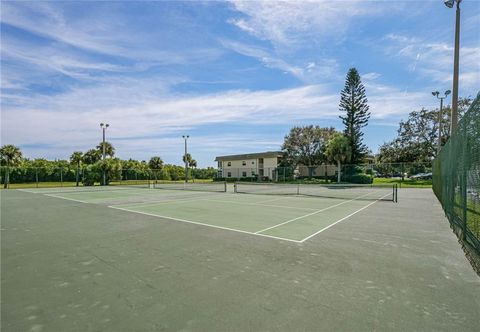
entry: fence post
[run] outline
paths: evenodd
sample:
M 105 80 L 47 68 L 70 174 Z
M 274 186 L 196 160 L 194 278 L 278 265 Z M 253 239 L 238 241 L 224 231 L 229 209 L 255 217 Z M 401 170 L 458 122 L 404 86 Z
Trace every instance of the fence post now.
M 63 168 L 60 168 L 60 173 L 61 187 L 63 187 Z
M 38 177 L 38 168 L 35 168 L 36 183 L 36 188 L 40 187 L 39 186 Z
M 5 188 L 9 189 L 10 187 L 10 171 L 8 163 L 8 159 L 7 161 L 6 172 L 5 182 L 6 184 Z
M 404 175 L 405 173 L 404 164 L 402 161 L 401 166 L 401 183 L 405 182 L 404 181 Z
M 462 194 L 463 198 L 462 202 L 463 204 L 462 209 L 463 207 L 462 216 L 463 221 L 462 228 L 463 228 L 462 233 L 462 240 L 465 241 L 466 239 L 467 227 L 468 229 L 467 216 L 468 203 L 467 194 L 467 161 L 468 155 L 470 150 L 468 149 L 469 145 L 467 134 L 467 130 L 464 130 L 464 140 L 462 158 L 462 167 L 461 171 L 462 181 Z

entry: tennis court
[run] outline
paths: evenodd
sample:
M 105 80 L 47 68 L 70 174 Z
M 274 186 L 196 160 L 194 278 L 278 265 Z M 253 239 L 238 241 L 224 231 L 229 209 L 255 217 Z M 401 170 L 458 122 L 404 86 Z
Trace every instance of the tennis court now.
M 248 184 L 227 187 L 186 188 L 151 184 L 143 187 L 127 186 L 29 189 L 1 191 L 2 242 L 2 305 L 2 331 L 148 331 L 171 330 L 196 331 L 316 331 L 320 330 L 361 331 L 384 330 L 474 331 L 478 328 L 479 280 L 464 256 L 437 200 L 429 189 L 399 189 L 397 204 L 390 190 L 365 187 L 284 187 Z
M 344 221 L 377 202 L 388 204 L 396 201 L 396 188 L 392 186 L 334 185 L 298 185 L 243 183 L 236 183 L 232 192 L 227 192 L 226 183 L 211 183 L 163 184 L 155 183 L 138 186 L 118 186 L 96 187 L 28 189 L 23 191 L 89 204 L 99 204 L 129 213 L 136 213 L 181 222 L 194 224 L 275 239 L 302 243 L 340 222 Z

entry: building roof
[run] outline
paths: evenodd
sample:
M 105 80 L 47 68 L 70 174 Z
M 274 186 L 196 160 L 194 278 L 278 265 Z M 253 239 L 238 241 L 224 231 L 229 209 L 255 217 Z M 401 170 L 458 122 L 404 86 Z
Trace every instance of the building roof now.
M 265 152 L 255 153 L 243 154 L 233 155 L 219 156 L 215 157 L 215 161 L 225 161 L 238 160 L 249 159 L 268 158 L 283 157 L 283 152 L 279 151 L 269 151 Z

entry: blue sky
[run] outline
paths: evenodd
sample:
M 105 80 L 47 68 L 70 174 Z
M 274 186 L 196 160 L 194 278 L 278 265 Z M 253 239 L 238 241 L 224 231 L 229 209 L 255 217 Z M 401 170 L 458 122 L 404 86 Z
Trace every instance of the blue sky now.
M 365 130 L 365 142 L 374 153 L 383 142 L 394 138 L 400 120 L 405 118 L 410 111 L 438 106 L 430 91 L 451 89 L 455 11 L 444 6 L 442 0 L 422 1 L 362 1 L 211 2 L 71 1 L 62 2 L 22 1 L 1 1 L 1 91 L 2 143 L 19 145 L 27 157 L 67 158 L 75 150 L 87 150 L 101 140 L 100 122 L 111 123 L 106 135 L 122 158 L 146 159 L 158 154 L 168 163 L 180 164 L 183 151 L 182 134 L 190 134 L 189 150 L 201 166 L 214 166 L 215 155 L 277 150 L 291 127 L 295 125 L 315 124 L 343 129 L 338 117 L 339 95 L 349 68 L 357 67 L 365 85 L 371 113 L 370 123 Z M 480 1 L 464 0 L 462 4 L 460 96 L 476 96 L 480 86 Z

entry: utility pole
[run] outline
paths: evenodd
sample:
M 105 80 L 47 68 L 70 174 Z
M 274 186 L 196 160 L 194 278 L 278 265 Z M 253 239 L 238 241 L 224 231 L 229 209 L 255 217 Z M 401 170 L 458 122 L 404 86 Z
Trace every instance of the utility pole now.
M 182 135 L 182 136 L 184 140 L 184 153 L 185 171 L 185 183 L 189 182 L 188 181 L 188 168 L 187 151 L 187 141 L 189 137 L 189 135 Z
M 450 135 L 451 137 L 456 130 L 458 122 L 458 92 L 459 82 L 458 84 L 459 76 L 459 61 L 460 27 L 460 4 L 462 0 L 444 0 L 444 4 L 449 8 L 453 8 L 456 1 L 456 9 L 455 32 L 454 60 L 453 81 L 453 85 L 451 119 Z
M 437 97 L 440 101 L 440 108 L 438 118 L 438 133 L 437 152 L 437 156 L 440 154 L 442 138 L 441 129 L 442 125 L 442 121 L 443 113 L 442 115 L 443 105 L 443 99 L 444 99 L 452 92 L 448 89 L 445 93 L 443 97 L 439 97 L 439 92 L 437 91 L 432 92 L 432 95 Z
M 105 137 L 106 133 L 106 128 L 110 127 L 109 126 L 108 122 L 107 124 L 101 123 L 100 126 L 101 127 L 103 132 L 102 147 L 102 160 L 105 161 L 106 157 L 106 141 Z M 106 171 L 104 168 L 103 173 L 103 184 L 105 187 L 106 183 Z M 105 168 L 105 165 L 104 166 Z

